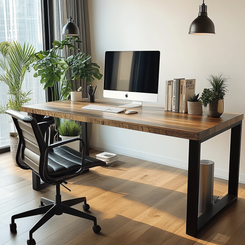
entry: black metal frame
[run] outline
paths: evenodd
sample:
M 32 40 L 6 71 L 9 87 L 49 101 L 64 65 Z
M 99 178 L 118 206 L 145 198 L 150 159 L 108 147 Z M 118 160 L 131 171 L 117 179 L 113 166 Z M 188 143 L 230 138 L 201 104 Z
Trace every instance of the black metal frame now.
M 233 202 L 237 200 L 238 189 L 239 175 L 240 155 L 241 141 L 242 125 L 242 121 L 235 124 L 217 132 L 201 140 L 197 141 L 193 140 L 189 140 L 189 149 L 188 172 L 188 178 L 187 201 L 186 231 L 188 235 L 196 237 L 199 231 L 215 216 L 222 211 L 222 210 Z M 213 207 L 198 217 L 198 207 L 199 185 L 200 162 L 201 150 L 201 144 L 205 141 L 210 139 L 230 129 L 231 129 L 230 150 L 229 171 L 228 194 L 212 206 Z M 86 122 L 82 122 L 82 137 L 85 144 L 85 155 L 89 155 L 89 144 L 87 134 L 87 129 L 88 125 Z M 39 177 L 33 173 L 33 189 L 38 190 L 42 188 Z M 98 159 L 94 159 L 95 161 Z
M 87 134 L 88 126 L 86 122 L 81 122 L 82 134 L 81 136 L 85 144 L 85 155 L 89 155 L 89 144 Z
M 189 140 L 189 151 L 188 174 L 187 206 L 186 229 L 186 234 L 196 237 L 199 231 L 215 216 L 222 211 L 222 210 L 233 202 L 237 200 L 238 191 L 239 175 L 240 156 L 241 140 L 242 122 L 238 122 L 238 123 L 212 135 L 204 139 L 199 141 Z M 200 163 L 201 147 L 201 143 L 229 129 L 231 129 L 230 151 L 229 170 L 228 194 L 216 203 L 212 205 L 211 209 L 210 209 L 198 217 L 198 206 L 199 184 Z

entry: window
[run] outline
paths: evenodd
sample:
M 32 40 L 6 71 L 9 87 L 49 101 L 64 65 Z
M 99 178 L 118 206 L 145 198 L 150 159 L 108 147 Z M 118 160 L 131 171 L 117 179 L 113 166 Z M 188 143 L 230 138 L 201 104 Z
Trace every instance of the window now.
M 37 0 L 0 0 L 0 12 L 2 13 L 0 16 L 0 42 L 16 40 L 22 44 L 25 42 L 34 45 L 37 51 L 41 50 L 43 49 L 42 38 L 41 6 L 41 1 Z M 38 79 L 33 77 L 33 72 L 27 72 L 22 87 L 23 91 L 27 91 L 32 90 L 32 99 L 28 104 L 40 103 L 45 101 L 45 92 L 40 84 Z M 11 120 L 9 116 L 4 114 L 0 114 L 0 149 L 8 145 L 9 145 L 9 132 L 12 130 L 13 126 L 10 122 Z M 8 100 L 8 87 L 2 82 L 0 82 L 0 104 L 5 105 Z

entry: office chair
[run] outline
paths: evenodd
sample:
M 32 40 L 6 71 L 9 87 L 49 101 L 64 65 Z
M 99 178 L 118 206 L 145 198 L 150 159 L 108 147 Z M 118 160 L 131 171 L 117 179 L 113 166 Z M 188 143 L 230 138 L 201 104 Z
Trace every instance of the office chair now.
M 35 119 L 13 110 L 7 110 L 6 113 L 10 115 L 13 120 L 19 135 L 19 142 L 16 159 L 18 166 L 24 169 L 30 169 L 42 179 L 46 183 L 56 185 L 56 193 L 55 202 L 42 197 L 38 208 L 21 213 L 12 216 L 11 220 L 10 229 L 12 233 L 17 233 L 17 226 L 14 219 L 16 219 L 40 214 L 44 214 L 41 219 L 37 222 L 29 232 L 29 240 L 27 240 L 27 245 L 35 245 L 36 243 L 33 237 L 33 233 L 51 218 L 55 215 L 60 215 L 65 213 L 94 221 L 93 230 L 96 233 L 100 233 L 101 228 L 97 223 L 96 217 L 73 208 L 70 206 L 83 202 L 83 210 L 88 211 L 90 207 L 86 201 L 86 197 L 75 198 L 71 200 L 61 201 L 60 186 L 61 185 L 68 189 L 64 184 L 67 184 L 66 179 L 79 175 L 84 171 L 85 167 L 84 163 L 85 159 L 84 144 L 81 138 L 75 138 L 60 142 L 49 144 L 49 124 L 45 122 L 37 123 Z M 82 153 L 78 152 L 64 145 L 64 144 L 78 140 L 82 143 Z M 85 166 L 89 168 L 94 166 Z

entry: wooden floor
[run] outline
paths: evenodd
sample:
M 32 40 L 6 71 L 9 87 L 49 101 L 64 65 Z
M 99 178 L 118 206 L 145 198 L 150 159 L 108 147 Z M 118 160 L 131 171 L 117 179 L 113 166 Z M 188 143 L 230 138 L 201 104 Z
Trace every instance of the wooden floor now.
M 123 156 L 119 156 L 119 160 L 106 168 L 97 167 L 82 175 L 70 180 L 68 186 L 72 191 L 62 188 L 63 199 L 67 199 L 82 196 L 86 196 L 91 208 L 91 213 L 97 217 L 102 230 L 100 234 L 95 234 L 92 229 L 93 222 L 64 214 L 54 217 L 33 234 L 37 244 L 44 245 L 50 244 L 55 245 L 78 245 L 82 244 L 97 245 L 155 245 L 162 244 L 171 245 L 176 244 L 181 245 L 218 244 L 245 245 L 245 185 L 239 185 L 239 200 L 228 208 L 200 233 L 197 239 L 185 234 L 186 199 L 187 183 L 187 171 L 182 170 L 150 162 Z M 10 219 L 13 214 L 37 207 L 41 196 L 53 199 L 55 191 L 52 185 L 40 191 L 33 191 L 31 185 L 31 172 L 23 170 L 15 166 L 10 153 L 0 154 L 0 245 L 21 245 L 26 244 L 29 230 L 41 216 L 21 219 L 17 220 L 17 235 L 12 235 L 9 230 Z M 225 195 L 227 191 L 227 181 L 215 179 L 214 195 L 221 196 Z M 75 208 L 82 210 L 82 206 L 78 204 Z M 97 152 L 93 151 L 92 155 Z

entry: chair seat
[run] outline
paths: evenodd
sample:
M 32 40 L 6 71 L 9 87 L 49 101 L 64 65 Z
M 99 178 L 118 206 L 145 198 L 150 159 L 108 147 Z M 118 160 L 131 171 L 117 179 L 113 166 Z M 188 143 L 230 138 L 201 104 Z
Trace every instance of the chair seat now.
M 53 152 L 50 152 L 48 158 L 48 170 L 50 175 L 54 177 L 54 176 L 57 177 L 61 176 L 66 173 L 71 172 L 71 173 L 78 170 L 81 166 L 81 153 L 74 150 L 66 146 L 61 146 L 53 149 Z M 100 160 L 94 161 L 94 159 L 86 155 L 84 164 L 85 166 L 85 170 L 96 166 L 106 166 L 106 163 Z

